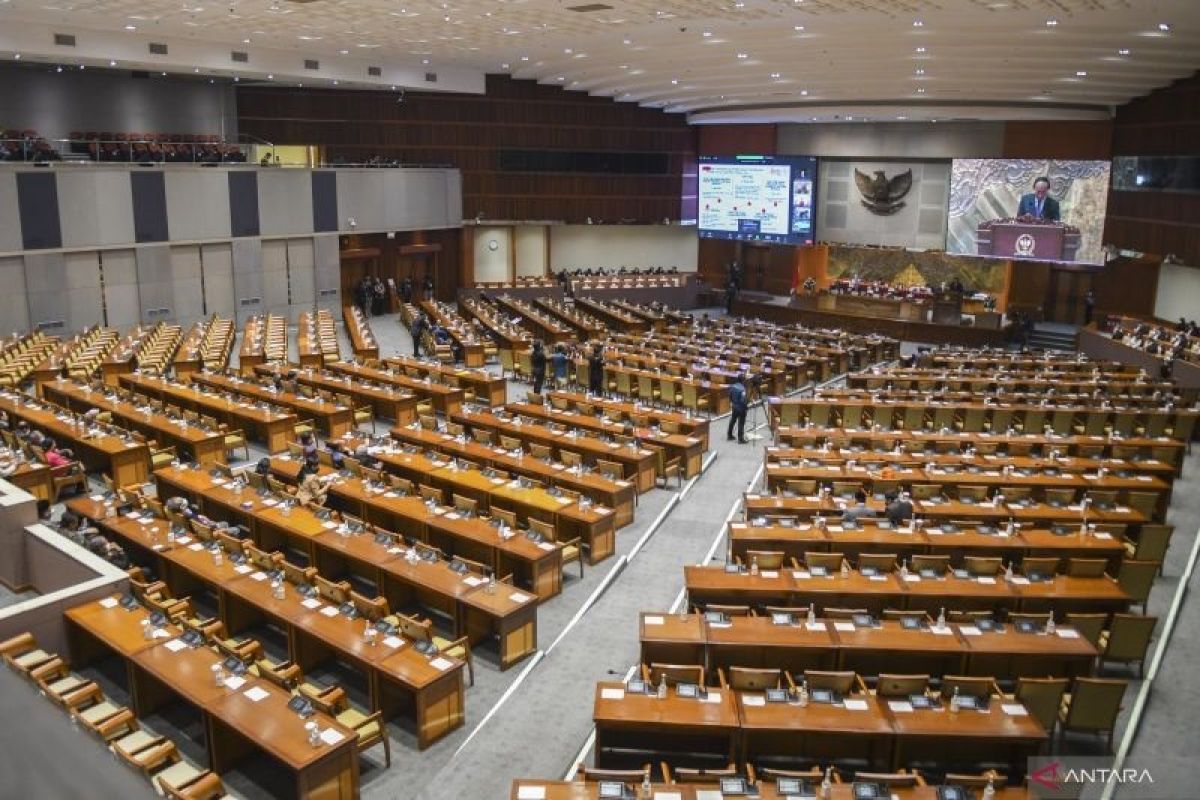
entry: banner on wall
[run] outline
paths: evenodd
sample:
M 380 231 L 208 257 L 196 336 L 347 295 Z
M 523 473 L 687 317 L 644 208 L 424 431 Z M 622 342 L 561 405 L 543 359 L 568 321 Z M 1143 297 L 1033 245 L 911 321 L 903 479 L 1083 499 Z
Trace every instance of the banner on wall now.
M 819 169 L 817 235 L 819 240 L 836 243 L 893 246 L 941 250 L 945 245 L 950 173 L 950 161 L 886 161 L 821 159 Z

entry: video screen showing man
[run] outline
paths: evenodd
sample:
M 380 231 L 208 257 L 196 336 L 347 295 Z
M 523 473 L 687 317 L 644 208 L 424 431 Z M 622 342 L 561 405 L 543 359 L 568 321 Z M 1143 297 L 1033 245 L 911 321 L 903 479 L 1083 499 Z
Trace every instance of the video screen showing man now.
M 1059 202 L 1049 195 L 1050 181 L 1047 176 L 1040 176 L 1033 182 L 1033 192 L 1024 194 L 1020 199 L 1016 217 L 1021 218 L 1028 217 L 1058 222 L 1061 218 Z

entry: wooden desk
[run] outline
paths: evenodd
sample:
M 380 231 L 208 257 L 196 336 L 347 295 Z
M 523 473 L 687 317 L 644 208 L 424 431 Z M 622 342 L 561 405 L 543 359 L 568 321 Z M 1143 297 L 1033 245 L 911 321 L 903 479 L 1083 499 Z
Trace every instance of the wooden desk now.
M 257 383 L 232 376 L 204 372 L 193 375 L 193 382 L 220 391 L 231 392 L 241 396 L 291 409 L 300 418 L 311 419 L 326 436 L 336 438 L 354 429 L 354 409 L 334 402 L 329 402 L 319 397 L 306 397 L 285 391 L 277 391 Z
M 417 399 L 411 392 L 386 385 L 378 385 L 327 371 L 304 368 L 296 370 L 287 370 L 280 364 L 255 366 L 256 375 L 270 377 L 281 377 L 289 373 L 296 382 L 335 395 L 349 395 L 355 407 L 369 406 L 376 416 L 394 420 L 399 424 L 406 424 L 417 419 Z
M 476 428 L 490 431 L 497 436 L 504 435 L 526 443 L 536 443 L 550 448 L 552 452 L 559 453 L 563 449 L 577 452 L 589 463 L 594 464 L 597 458 L 622 464 L 625 478 L 634 482 L 640 494 L 654 488 L 656 481 L 656 467 L 654 453 L 646 449 L 619 445 L 615 442 L 605 442 L 593 436 L 557 432 L 545 425 L 519 421 L 499 416 L 491 412 L 474 409 L 465 409 L 458 413 L 451 415 L 450 419 L 472 430 Z
M 419 303 L 420 307 L 434 320 L 443 326 L 458 345 L 462 352 L 464 367 L 471 368 L 483 367 L 487 360 L 487 347 L 477 335 L 478 331 L 457 313 L 452 305 L 435 301 L 426 300 Z
M 686 477 L 694 477 L 700 473 L 705 448 L 701 438 L 678 434 L 671 434 L 645 427 L 635 428 L 634 435 L 640 438 L 647 447 L 664 449 L 666 459 L 679 459 Z M 538 405 L 526 402 L 514 402 L 504 406 L 510 413 L 522 415 L 548 422 L 556 422 L 578 430 L 610 436 L 624 433 L 624 426 L 619 423 L 611 422 L 596 417 L 558 409 L 552 406 Z
M 448 416 L 459 409 L 463 401 L 463 389 L 427 380 L 422 380 L 392 371 L 374 368 L 347 362 L 335 362 L 327 365 L 327 369 L 356 379 L 365 380 L 402 389 L 431 402 L 436 410 Z
M 460 386 L 472 389 L 476 397 L 476 402 L 483 403 L 491 407 L 503 405 L 506 401 L 507 384 L 506 380 L 483 369 L 460 368 L 456 366 L 409 356 L 397 355 L 385 359 L 384 363 L 387 367 L 404 371 L 415 370 L 422 375 L 444 382 L 449 378 L 458 382 Z
M 270 405 L 255 405 L 249 402 L 207 392 L 195 386 L 174 383 L 164 378 L 135 374 L 121 376 L 122 385 L 134 392 L 207 415 L 244 431 L 246 435 L 265 444 L 269 452 L 275 453 L 286 449 L 287 442 L 294 438 L 294 430 L 297 419 L 295 414 L 284 412 Z
M 742 730 L 740 760 L 785 756 L 794 758 L 800 755 L 820 763 L 849 757 L 862 759 L 881 771 L 887 771 L 890 767 L 894 745 L 894 733 L 884 701 L 872 695 L 854 696 L 850 698 L 864 704 L 866 708 L 849 708 L 843 705 L 810 702 L 805 708 L 795 703 L 766 703 L 761 692 L 749 693 L 731 692 L 736 702 Z
M 582 471 L 554 462 L 550 463 L 528 456 L 522 451 L 516 454 L 469 439 L 465 441 L 443 433 L 409 425 L 392 429 L 391 437 L 404 444 L 435 451 L 454 458 L 461 458 L 476 464 L 535 479 L 549 486 L 563 487 L 590 497 L 594 501 L 613 510 L 615 527 L 620 528 L 633 522 L 634 515 L 635 490 L 632 483 L 623 479 L 612 480 L 593 471 Z
M 136 713 L 142 717 L 178 697 L 196 708 L 204 716 L 206 749 L 212 771 L 225 772 L 252 749 L 257 748 L 286 765 L 293 773 L 297 798 L 350 798 L 358 796 L 358 769 L 355 733 L 319 711 L 312 717 L 323 730 L 332 729 L 342 736 L 338 744 L 312 748 L 307 742 L 302 720 L 286 708 L 290 695 L 268 683 L 249 676 L 237 689 L 214 685 L 212 668 L 222 657 L 207 647 L 194 649 L 171 644 L 180 631 L 172 625 L 163 630 L 168 636 L 147 641 L 143 636 L 141 621 L 150 615 L 144 608 L 126 611 L 109 598 L 66 610 L 72 664 L 78 668 L 112 652 L 122 657 L 127 670 L 128 687 Z M 267 694 L 257 702 L 245 695 L 256 688 Z
M 55 493 L 52 477 L 52 471 L 47 465 L 35 462 L 26 461 L 19 464 L 12 474 L 0 478 L 25 491 L 40 500 L 44 500 L 53 503 L 55 499 Z M 0 451 L 7 454 L 11 457 L 11 451 Z
M 207 430 L 197 425 L 173 420 L 159 413 L 139 409 L 133 404 L 118 399 L 115 394 L 104 395 L 86 386 L 82 386 L 71 381 L 54 381 L 43 385 L 43 395 L 51 402 L 79 413 L 95 408 L 109 412 L 115 424 L 126 430 L 136 431 L 162 445 L 175 447 L 178 454 L 202 464 L 227 462 L 223 433 Z
M 353 355 L 357 358 L 365 359 L 370 358 L 378 359 L 380 354 L 379 347 L 369 324 L 357 307 L 352 305 L 343 305 L 343 319 L 347 334 L 351 342 Z
M 739 732 L 739 714 L 733 692 L 717 689 L 710 690 L 706 701 L 678 697 L 676 689 L 669 689 L 667 698 L 661 700 L 653 695 L 629 694 L 621 682 L 600 682 L 595 689 L 593 719 L 596 727 L 595 764 L 603 768 L 628 768 L 635 761 L 638 768 L 647 760 L 638 753 L 620 753 L 629 750 L 660 754 L 669 759 L 669 753 L 712 753 L 722 765 L 736 757 Z M 604 695 L 619 693 L 620 697 L 610 699 Z
M 652 423 L 661 425 L 665 422 L 669 422 L 677 426 L 683 434 L 701 439 L 704 450 L 709 448 L 709 419 L 693 415 L 689 412 L 681 413 L 616 399 L 591 396 L 576 392 L 558 390 L 549 392 L 551 403 L 566 402 L 569 408 L 575 409 L 582 403 L 598 408 L 620 412 L 622 419 L 632 419 L 634 415 L 644 417 Z
M 1060 615 L 1066 611 L 1121 611 L 1128 607 L 1130 599 L 1113 579 L 1060 576 L 1043 583 L 1009 584 L 1001 577 L 992 578 L 990 582 L 967 578 L 923 579 L 913 574 L 903 583 L 897 574 L 884 575 L 880 581 L 852 571 L 846 576 L 817 577 L 804 570 L 765 570 L 756 575 L 726 572 L 722 567 L 685 565 L 685 580 L 689 599 L 695 603 L 774 605 L 801 607 L 814 603 L 818 609 L 828 606 L 865 608 L 878 615 L 884 607 L 926 610 L 935 614 L 942 608 L 1004 610 L 1041 612 L 1052 610 Z
M 89 471 L 101 471 L 107 473 L 119 487 L 143 484 L 150 474 L 149 448 L 145 445 L 106 433 L 101 433 L 95 428 L 82 428 L 74 423 L 60 419 L 55 408 L 35 405 L 28 396 L 5 391 L 0 393 L 0 408 L 14 420 L 24 420 L 32 427 L 52 436 L 60 446 L 69 446 Z

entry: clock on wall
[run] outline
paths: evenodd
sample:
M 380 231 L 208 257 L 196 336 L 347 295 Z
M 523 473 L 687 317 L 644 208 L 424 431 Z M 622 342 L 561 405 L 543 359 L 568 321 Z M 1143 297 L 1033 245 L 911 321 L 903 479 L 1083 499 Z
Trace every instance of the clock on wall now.
M 493 238 L 488 240 L 487 244 L 488 250 L 495 251 L 499 248 L 499 244 L 497 240 Z

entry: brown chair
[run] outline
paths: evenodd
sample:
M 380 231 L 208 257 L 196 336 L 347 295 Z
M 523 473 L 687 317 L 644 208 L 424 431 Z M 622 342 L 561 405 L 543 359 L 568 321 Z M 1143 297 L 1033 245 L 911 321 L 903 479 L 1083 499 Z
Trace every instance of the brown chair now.
M 1116 724 L 1127 683 L 1127 681 L 1076 677 L 1071 693 L 1064 698 L 1059 713 L 1059 731 L 1060 743 L 1067 732 L 1082 732 L 1107 734 L 1106 753 L 1112 753 L 1112 742 Z
M 805 683 L 810 691 L 817 690 L 827 690 L 837 692 L 844 695 L 850 694 L 856 691 L 864 692 L 864 688 L 860 677 L 853 671 L 839 671 L 805 670 L 803 677 Z
M 1122 563 L 1117 577 L 1120 588 L 1130 596 L 1132 605 L 1140 605 L 1144 614 L 1149 595 L 1159 568 L 1158 562 L 1124 559 Z
M 912 695 L 925 693 L 928 689 L 930 678 L 929 674 L 915 674 L 905 675 L 881 673 L 878 677 L 875 690 L 876 695 L 882 697 L 896 697 L 905 698 Z
M 1101 639 L 1108 622 L 1108 613 L 1076 613 L 1072 612 L 1065 615 L 1063 622 L 1065 626 L 1075 629 L 1088 641 L 1099 650 L 1101 649 Z
M 72 488 L 77 491 L 86 491 L 88 487 L 88 481 L 86 473 L 81 463 L 73 460 L 66 468 L 66 472 L 61 475 L 53 475 L 52 480 L 54 492 L 54 502 L 58 503 L 64 490 L 68 488 Z
M 890 573 L 895 570 L 898 558 L 897 554 L 891 553 L 863 553 L 859 555 L 858 566 L 860 571 L 865 569 L 874 571 L 880 573 Z
M 745 561 L 755 565 L 755 562 L 760 569 L 771 570 L 775 570 L 780 569 L 783 565 L 785 555 L 783 551 L 765 550 L 746 550 Z
M 1144 672 L 1144 663 L 1157 621 L 1156 617 L 1117 613 L 1113 615 L 1109 630 L 1101 634 L 1099 664 L 1102 668 L 1105 662 L 1117 662 L 1138 665 L 1139 676 Z
M 922 776 L 916 771 L 901 770 L 895 773 L 883 773 L 855 772 L 855 783 L 862 782 L 882 784 L 890 789 L 919 787 L 927 785 Z
M 661 767 L 664 783 L 671 785 L 678 783 L 689 784 L 718 784 L 722 779 L 738 777 L 740 773 L 736 764 L 732 761 L 725 768 L 702 768 L 680 767 L 673 768 L 663 761 Z
M 1053 576 L 1057 574 L 1060 561 L 1060 557 L 1051 556 L 1049 557 L 1027 557 L 1022 560 L 1020 567 L 1020 573 L 1026 576 L 1037 575 L 1048 577 Z
M 972 789 L 985 789 L 989 784 L 996 790 L 1001 790 L 1007 787 L 1008 781 L 1007 776 L 994 770 L 987 770 L 979 774 L 945 773 L 943 784 L 961 786 Z
M 816 568 L 832 572 L 840 570 L 845 560 L 842 553 L 836 553 L 812 551 L 806 551 L 804 557 L 805 564 L 810 570 Z
M 1002 560 L 1000 557 L 980 556 L 967 556 L 963 558 L 963 567 L 971 576 L 993 576 L 998 574 L 1002 569 Z
M 705 682 L 705 668 L 701 665 L 685 665 L 652 663 L 648 665 L 642 664 L 643 679 L 656 686 L 662 677 L 670 684 L 691 683 L 703 686 Z
M 615 782 L 631 786 L 640 787 L 643 782 L 652 776 L 652 766 L 649 762 L 640 769 L 630 770 L 600 769 L 587 766 L 583 764 L 578 765 L 576 771 L 576 780 L 586 783 Z
M 1133 540 L 1123 537 L 1126 557 L 1131 559 L 1147 561 L 1156 561 L 1160 563 L 1160 575 L 1161 565 L 1165 558 L 1174 529 L 1174 525 L 1168 524 L 1148 524 L 1140 525 L 1140 531 L 1137 539 Z
M 916 573 L 920 573 L 928 571 L 932 571 L 940 575 L 945 573 L 949 568 L 950 559 L 948 555 L 914 554 L 910 560 L 910 570 Z
M 994 695 L 1000 695 L 1001 693 L 993 677 L 945 675 L 942 679 L 940 692 L 944 699 L 949 699 L 957 693 L 961 697 L 966 696 L 988 700 Z
M 1097 578 L 1105 576 L 1108 563 L 1106 559 L 1069 558 L 1067 564 L 1066 574 L 1071 577 L 1088 578 Z
M 793 688 L 790 675 L 784 670 L 776 668 L 759 668 L 729 667 L 728 670 L 717 668 L 721 687 L 739 691 L 763 691 L 769 688 L 786 688 Z
M 1048 733 L 1052 733 L 1057 722 L 1063 696 L 1071 682 L 1066 678 L 1042 678 L 1020 677 L 1017 682 L 1012 698 L 1024 705 L 1030 713 L 1043 727 Z

